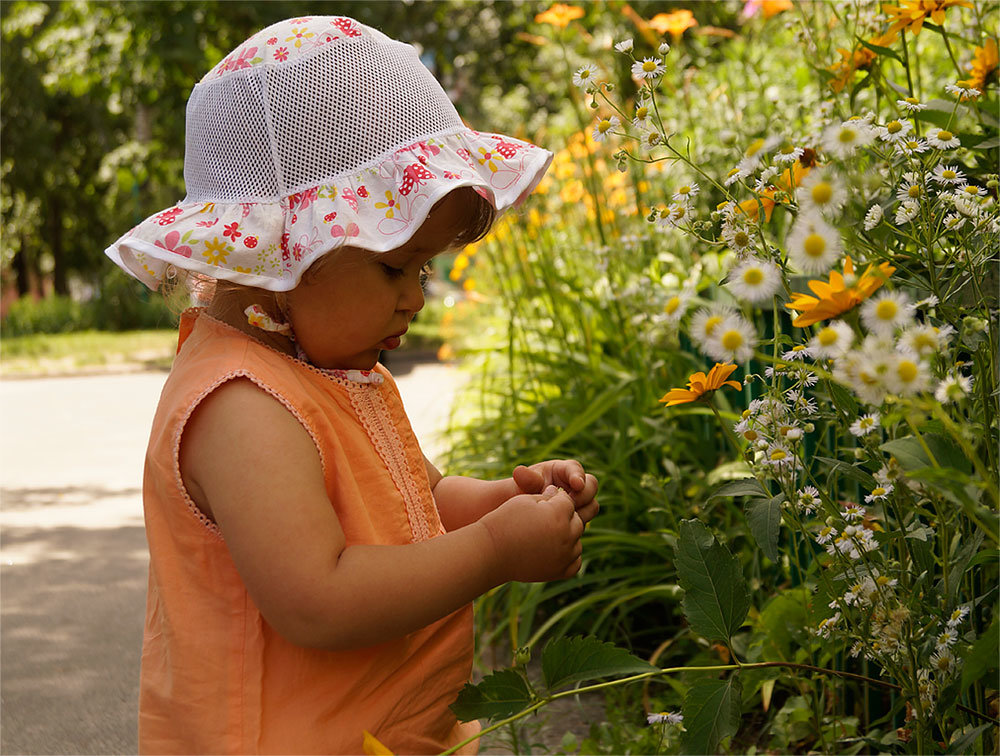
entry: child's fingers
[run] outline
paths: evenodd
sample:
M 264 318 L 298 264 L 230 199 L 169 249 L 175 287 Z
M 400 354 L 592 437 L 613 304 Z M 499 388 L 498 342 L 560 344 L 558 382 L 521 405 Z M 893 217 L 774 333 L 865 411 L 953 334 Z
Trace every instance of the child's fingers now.
M 530 468 L 523 465 L 519 465 L 513 471 L 512 476 L 515 483 L 521 491 L 531 494 L 541 493 L 544 487 L 545 482 L 543 476 L 538 472 Z
M 562 481 L 572 490 L 578 492 L 584 489 L 587 477 L 583 467 L 577 460 L 560 460 L 555 463 L 555 477 Z

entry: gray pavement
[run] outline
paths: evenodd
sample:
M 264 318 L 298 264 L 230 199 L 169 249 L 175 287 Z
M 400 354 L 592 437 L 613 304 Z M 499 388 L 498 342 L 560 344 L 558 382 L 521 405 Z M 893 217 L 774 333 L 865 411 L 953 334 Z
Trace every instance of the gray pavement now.
M 136 751 L 137 690 L 148 559 L 142 522 L 141 475 L 148 430 L 166 373 L 148 372 L 116 375 L 0 381 L 0 679 L 0 754 L 130 754 Z M 400 358 L 392 367 L 415 430 L 429 458 L 437 461 L 446 447 L 438 432 L 444 427 L 461 375 L 454 367 L 431 362 L 414 364 Z

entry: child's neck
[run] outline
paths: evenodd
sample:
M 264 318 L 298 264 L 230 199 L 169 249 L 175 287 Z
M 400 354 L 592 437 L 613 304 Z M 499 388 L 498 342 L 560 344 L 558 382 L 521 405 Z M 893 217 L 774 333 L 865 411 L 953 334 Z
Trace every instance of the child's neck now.
M 294 342 L 289 336 L 279 333 L 271 332 L 250 324 L 245 313 L 246 308 L 252 305 L 258 305 L 273 319 L 280 322 L 284 319 L 278 312 L 272 296 L 249 289 L 240 291 L 227 291 L 224 297 L 215 297 L 206 310 L 206 314 L 248 335 L 255 340 L 279 351 L 294 357 L 296 353 Z

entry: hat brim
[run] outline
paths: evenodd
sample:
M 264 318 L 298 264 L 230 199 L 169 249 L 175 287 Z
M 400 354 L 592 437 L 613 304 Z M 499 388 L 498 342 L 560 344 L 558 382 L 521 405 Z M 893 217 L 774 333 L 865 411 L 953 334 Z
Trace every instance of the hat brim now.
M 336 177 L 272 202 L 183 202 L 147 218 L 104 251 L 117 265 L 155 291 L 165 279 L 171 266 L 214 278 L 274 291 L 294 289 L 311 263 L 331 250 L 345 246 L 381 253 L 400 247 L 418 230 L 437 201 L 459 187 L 471 187 L 492 203 L 499 213 L 520 204 L 537 186 L 554 156 L 549 151 L 512 137 L 466 129 L 427 137 L 399 148 L 349 175 Z

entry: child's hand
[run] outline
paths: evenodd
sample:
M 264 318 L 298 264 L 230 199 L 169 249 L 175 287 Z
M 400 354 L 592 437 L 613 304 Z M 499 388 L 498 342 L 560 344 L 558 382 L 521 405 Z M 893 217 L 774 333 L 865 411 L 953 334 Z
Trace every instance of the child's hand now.
M 599 505 L 595 497 L 598 489 L 598 482 L 595 476 L 586 473 L 580 463 L 575 460 L 551 460 L 527 467 L 522 465 L 514 469 L 512 477 L 521 492 L 529 494 L 537 494 L 553 485 L 566 491 L 570 496 L 582 521 L 586 523 L 593 519 L 599 511 Z
M 584 526 L 571 498 L 566 492 L 550 486 L 542 494 L 522 494 L 508 500 L 480 520 L 490 533 L 496 548 L 500 569 L 504 579 L 525 582 L 541 582 L 572 577 L 580 570 L 582 549 L 580 541 Z

